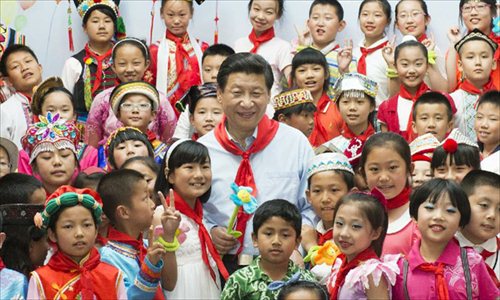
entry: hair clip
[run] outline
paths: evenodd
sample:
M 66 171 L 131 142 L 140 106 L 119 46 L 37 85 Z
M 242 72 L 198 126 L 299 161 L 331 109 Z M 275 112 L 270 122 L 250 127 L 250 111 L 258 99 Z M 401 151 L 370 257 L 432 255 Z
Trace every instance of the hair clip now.
M 280 289 L 288 285 L 298 281 L 300 279 L 301 275 L 300 271 L 297 271 L 289 280 L 285 281 L 274 281 L 268 285 L 268 290 L 273 291 Z

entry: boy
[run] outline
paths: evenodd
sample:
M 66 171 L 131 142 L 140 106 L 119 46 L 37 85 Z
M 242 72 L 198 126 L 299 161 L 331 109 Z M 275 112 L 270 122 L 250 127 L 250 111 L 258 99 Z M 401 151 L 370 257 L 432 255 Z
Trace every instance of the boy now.
M 8 139 L 0 137 L 0 178 L 6 175 L 17 171 L 18 159 L 18 148 L 13 142 Z
M 160 288 L 171 290 L 175 287 L 177 275 L 177 266 L 173 244 L 178 243 L 175 233 L 180 221 L 180 217 L 173 207 L 165 207 L 165 212 L 162 216 L 162 224 L 164 231 L 161 237 L 154 244 L 152 234 L 150 231 L 148 250 L 143 243 L 142 233 L 151 227 L 155 204 L 151 199 L 147 183 L 142 174 L 134 170 L 122 169 L 105 175 L 101 180 L 97 189 L 103 200 L 103 210 L 111 225 L 108 232 L 108 243 L 100 249 L 101 260 L 110 264 L 122 270 L 124 274 L 124 281 L 129 299 L 164 299 Z M 161 287 L 158 284 L 161 277 Z
M 497 67 L 494 58 L 494 54 L 499 45 L 476 28 L 465 36 L 458 42 L 454 46 L 459 56 L 458 66 L 465 79 L 461 84 L 459 89 L 452 93 L 451 95 L 457 107 L 457 112 L 455 122 L 455 126 L 473 141 L 477 140 L 474 130 L 474 119 L 476 114 L 475 105 L 480 95 L 487 91 L 496 89 L 491 76 L 491 72 Z
M 296 206 L 285 200 L 278 199 L 263 202 L 256 211 L 253 220 L 253 229 L 252 238 L 254 247 L 258 248 L 260 255 L 248 266 L 237 271 L 230 276 L 221 295 L 221 300 L 238 299 L 276 299 L 280 290 L 284 285 L 283 283 L 293 279 L 298 280 L 315 281 L 314 276 L 309 271 L 301 269 L 290 260 L 292 253 L 299 246 L 301 239 L 301 233 L 302 217 Z
M 299 130 L 308 138 L 314 128 L 314 113 L 316 110 L 311 93 L 305 89 L 298 89 L 281 93 L 280 95 L 274 97 L 273 104 L 275 110 L 273 119 L 286 124 Z
M 482 156 L 481 165 L 481 169 L 495 173 L 500 175 L 500 94 L 500 90 L 486 92 L 481 96 L 476 105 L 477 112 L 476 114 L 474 126 L 475 131 L 478 138 L 478 142 Z
M 484 259 L 486 263 L 494 272 L 497 279 L 500 278 L 500 238 L 497 236 L 500 231 L 500 189 L 499 185 L 500 179 L 500 175 L 491 172 L 479 170 L 473 170 L 467 174 L 461 182 L 461 186 L 468 196 L 471 208 L 471 218 L 469 223 L 456 234 L 461 247 L 473 247 Z
M 0 59 L 0 71 L 15 89 L 17 92 L 4 102 L 0 107 L 0 136 L 8 139 L 14 142 L 19 149 L 22 149 L 21 140 L 32 120 L 32 116 L 30 108 L 33 92 L 33 88 L 41 83 L 42 79 L 42 67 L 33 51 L 27 46 L 15 44 L 7 48 Z
M 448 99 L 444 94 L 437 92 L 427 92 L 420 96 L 416 101 L 413 107 L 412 114 L 412 129 L 415 137 L 417 137 L 427 133 L 432 133 L 440 143 L 441 143 L 453 128 L 453 114 L 456 109 L 452 99 Z
M 0 178 L 0 205 L 5 204 L 14 204 L 18 203 L 35 204 L 44 204 L 46 199 L 46 194 L 41 182 L 33 176 L 19 173 L 12 173 Z

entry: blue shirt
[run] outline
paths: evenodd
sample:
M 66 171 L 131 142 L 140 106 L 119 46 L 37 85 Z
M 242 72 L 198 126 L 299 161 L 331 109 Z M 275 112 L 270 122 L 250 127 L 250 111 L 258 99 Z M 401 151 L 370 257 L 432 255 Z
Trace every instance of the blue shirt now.
M 16 271 L 6 268 L 0 271 L 0 299 L 26 299 L 28 284 L 27 278 L 22 274 Z

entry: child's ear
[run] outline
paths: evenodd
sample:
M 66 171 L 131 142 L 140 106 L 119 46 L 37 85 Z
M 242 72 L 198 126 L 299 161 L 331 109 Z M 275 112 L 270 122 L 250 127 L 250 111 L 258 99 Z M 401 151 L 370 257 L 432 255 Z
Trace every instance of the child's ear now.
M 497 66 L 497 60 L 493 60 L 492 65 L 492 70 L 496 70 Z
M 415 121 L 412 121 L 412 130 L 414 134 L 417 134 L 416 124 Z
M 219 88 L 217 88 L 217 101 L 222 104 L 222 90 Z
M 47 235 L 50 241 L 54 243 L 57 243 L 57 237 L 54 231 L 53 232 L 51 228 L 50 227 L 47 231 Z
M 431 20 L 431 16 L 430 15 L 426 15 L 428 16 L 425 16 L 425 23 L 426 27 L 430 24 Z
M 288 119 L 284 114 L 279 114 L 278 117 L 278 121 L 281 122 L 286 123 Z
M 145 63 L 146 69 L 148 69 L 150 65 L 151 62 L 148 58 Z
M 377 240 L 380 236 L 382 231 L 382 227 L 380 227 L 376 230 L 372 231 L 371 241 L 372 239 L 372 241 Z
M 447 134 L 451 132 L 451 131 L 454 127 L 454 118 L 452 117 L 450 121 L 449 121 L 447 125 L 446 132 Z
M 339 22 L 338 32 L 342 32 L 345 28 L 346 26 L 347 25 L 345 20 L 343 20 Z
M 127 207 L 124 205 L 121 205 L 117 206 L 115 213 L 116 216 L 122 219 L 130 219 L 130 215 L 128 207 Z
M 258 248 L 257 235 L 254 233 L 253 232 L 251 236 L 252 238 L 253 246 L 256 248 Z
M 6 234 L 4 232 L 0 232 L 0 249 L 1 249 L 4 242 L 6 238 Z
M 310 202 L 311 204 L 310 195 L 310 190 L 308 189 L 307 188 L 305 192 L 306 194 L 306 198 L 309 204 Z
M 189 114 L 189 120 L 192 126 L 194 126 L 194 116 L 191 114 Z
M 458 64 L 458 70 L 462 73 L 462 77 L 464 72 L 463 69 L 463 64 L 460 58 L 459 57 Z
M 303 236 L 298 236 L 296 239 L 296 248 L 297 248 L 301 245 L 302 237 Z

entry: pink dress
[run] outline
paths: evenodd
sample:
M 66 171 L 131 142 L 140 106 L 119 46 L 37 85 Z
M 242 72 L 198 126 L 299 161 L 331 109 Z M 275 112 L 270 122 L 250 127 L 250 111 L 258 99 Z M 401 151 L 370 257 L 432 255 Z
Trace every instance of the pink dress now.
M 423 259 L 420 253 L 420 242 L 416 242 L 407 257 L 408 263 L 408 267 L 406 283 L 410 299 L 438 299 L 435 276 L 434 272 L 427 272 L 419 269 L 418 266 L 427 262 Z M 461 258 L 461 251 L 457 241 L 452 238 L 448 243 L 440 257 L 432 264 L 445 263 L 444 274 L 445 280 L 448 284 L 448 289 L 449 299 L 467 299 L 466 285 L 466 281 Z M 500 294 L 498 289 L 489 275 L 482 257 L 470 248 L 466 248 L 467 258 L 470 271 L 472 294 L 472 299 L 496 299 Z M 393 299 L 405 299 L 404 282 L 404 257 L 397 262 L 401 271 L 397 278 L 396 283 L 393 288 Z
M 420 235 L 416 223 L 411 219 L 408 209 L 401 217 L 395 221 L 390 223 L 389 224 L 386 236 L 384 242 L 382 252 L 382 257 L 386 254 L 403 254 L 405 255 L 409 253 L 413 244 L 420 239 Z

